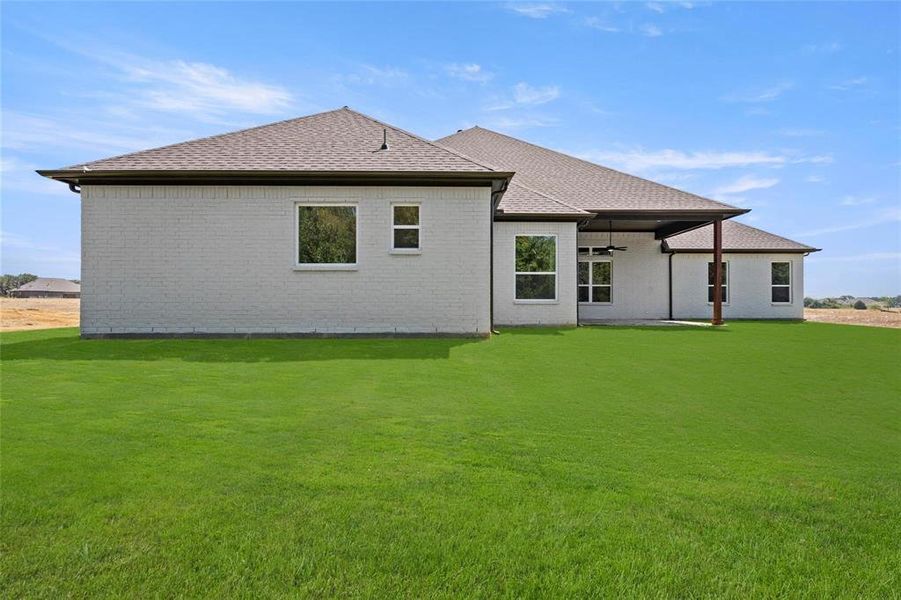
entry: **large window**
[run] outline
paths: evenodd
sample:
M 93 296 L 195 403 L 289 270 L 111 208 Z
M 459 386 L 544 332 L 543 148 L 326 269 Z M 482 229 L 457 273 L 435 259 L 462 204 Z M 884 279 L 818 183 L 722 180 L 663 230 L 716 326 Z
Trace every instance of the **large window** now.
M 357 209 L 356 205 L 342 204 L 320 205 L 297 204 L 298 239 L 297 250 L 297 263 L 300 268 L 318 269 L 355 267 L 357 260 Z
M 791 303 L 791 262 L 773 262 L 771 265 L 771 299 L 772 303 Z
M 516 301 L 535 302 L 555 301 L 557 297 L 556 288 L 556 268 L 557 238 L 553 235 L 517 235 L 515 239 L 515 297 Z
M 586 247 L 579 247 L 578 276 L 578 301 L 584 303 L 612 303 L 612 263 L 608 252 L 600 248 Z
M 420 251 L 420 206 L 416 204 L 393 204 L 392 209 L 392 250 L 402 252 Z
M 728 262 L 724 261 L 722 264 L 722 287 L 721 298 L 723 303 L 729 303 L 729 291 Z M 715 274 L 714 272 L 715 262 L 708 262 L 708 290 L 707 288 L 708 303 L 714 303 L 714 288 Z

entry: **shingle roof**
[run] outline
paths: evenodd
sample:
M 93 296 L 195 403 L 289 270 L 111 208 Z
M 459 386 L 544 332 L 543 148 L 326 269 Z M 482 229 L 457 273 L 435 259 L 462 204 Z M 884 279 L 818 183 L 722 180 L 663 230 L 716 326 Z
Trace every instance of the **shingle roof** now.
M 459 151 L 476 160 L 486 161 L 504 170 L 515 171 L 513 182 L 526 186 L 554 199 L 586 211 L 623 210 L 696 210 L 746 212 L 738 208 L 621 172 L 479 127 L 474 127 L 436 141 L 441 145 Z
M 813 252 L 819 249 L 743 224 L 733 220 L 725 220 L 723 224 L 723 251 L 749 252 L 758 251 L 785 252 Z M 667 238 L 664 243 L 666 249 L 678 252 L 713 252 L 713 237 L 712 224 L 703 227 Z
M 262 126 L 71 166 L 69 170 L 112 171 L 258 171 L 329 172 L 493 172 L 493 167 L 345 107 L 340 109 Z M 379 150 L 386 129 L 389 151 Z
M 74 282 L 65 279 L 55 278 L 39 278 L 27 283 L 12 291 L 18 292 L 21 291 L 41 291 L 46 292 L 69 293 L 80 292 L 80 285 Z
M 581 216 L 585 218 L 591 218 L 594 214 L 574 207 L 549 197 L 537 191 L 511 181 L 498 206 L 498 211 L 506 215 L 528 215 L 543 214 L 556 217 L 571 216 Z

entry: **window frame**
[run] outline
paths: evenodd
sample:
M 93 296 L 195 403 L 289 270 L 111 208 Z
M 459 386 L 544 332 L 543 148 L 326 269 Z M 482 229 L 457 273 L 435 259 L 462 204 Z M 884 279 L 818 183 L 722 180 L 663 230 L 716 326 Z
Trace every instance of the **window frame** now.
M 777 305 L 781 306 L 793 304 L 793 261 L 789 260 L 770 260 L 770 303 L 773 305 Z M 789 264 L 789 275 L 788 284 L 773 284 L 773 264 Z M 789 300 L 784 302 L 778 302 L 773 300 L 773 289 L 777 287 L 788 289 L 788 296 Z
M 726 282 L 722 286 L 725 292 L 725 298 L 722 303 L 722 305 L 729 305 L 731 300 L 731 281 L 730 264 L 730 260 L 723 260 L 724 266 L 723 274 Z M 715 286 L 708 282 L 706 286 L 705 293 L 707 297 L 707 304 L 711 306 L 714 304 L 710 290 Z M 709 282 L 709 270 L 714 261 L 710 260 L 705 263 L 706 268 L 705 273 Z
M 389 223 L 389 253 L 394 254 L 414 255 L 421 254 L 423 245 L 422 232 L 422 202 L 402 201 L 400 202 L 393 202 L 390 204 Z M 417 208 L 418 220 L 418 225 L 396 225 L 394 221 L 395 217 L 395 207 L 415 207 Z M 395 247 L 395 230 L 418 230 L 418 246 L 415 248 L 401 248 Z
M 604 249 L 604 246 L 583 246 L 581 245 L 577 247 L 577 285 L 576 296 L 578 305 L 584 305 L 607 306 L 613 304 L 613 254 L 594 254 L 595 249 Z M 608 262 L 610 265 L 610 284 L 593 284 L 593 267 L 589 266 L 589 284 L 580 284 L 578 278 L 578 264 L 585 263 L 591 265 L 596 262 Z M 610 301 L 605 302 L 595 302 L 591 300 L 593 297 L 593 287 L 605 287 L 609 288 Z M 579 301 L 579 292 L 582 287 L 588 288 L 588 301 Z M 587 247 L 588 251 L 588 257 L 583 260 L 579 254 L 579 250 Z
M 345 271 L 358 270 L 361 258 L 360 253 L 361 249 L 360 242 L 360 221 L 359 202 L 348 200 L 343 201 L 295 201 L 293 213 L 294 225 L 294 270 L 301 271 Z M 300 227 L 299 212 L 301 207 L 349 207 L 354 208 L 355 226 L 355 255 L 356 261 L 352 263 L 299 263 L 300 244 L 299 231 Z
M 513 246 L 513 299 L 515 304 L 555 304 L 559 303 L 559 241 L 557 233 L 518 233 L 514 235 Z M 520 237 L 550 237 L 554 239 L 554 267 L 556 269 L 552 272 L 521 272 L 516 270 L 516 240 Z M 519 275 L 554 275 L 554 299 L 521 299 L 517 298 L 517 291 L 516 280 Z

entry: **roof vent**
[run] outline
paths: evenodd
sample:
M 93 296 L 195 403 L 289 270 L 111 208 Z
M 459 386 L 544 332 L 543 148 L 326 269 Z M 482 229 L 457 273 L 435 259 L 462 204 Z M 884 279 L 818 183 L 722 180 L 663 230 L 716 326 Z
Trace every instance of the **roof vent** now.
M 459 129 L 458 128 L 457 133 L 461 133 L 463 130 L 464 129 Z
M 390 148 L 389 147 L 387 143 L 387 130 L 383 128 L 383 142 L 380 148 L 380 150 L 387 150 Z

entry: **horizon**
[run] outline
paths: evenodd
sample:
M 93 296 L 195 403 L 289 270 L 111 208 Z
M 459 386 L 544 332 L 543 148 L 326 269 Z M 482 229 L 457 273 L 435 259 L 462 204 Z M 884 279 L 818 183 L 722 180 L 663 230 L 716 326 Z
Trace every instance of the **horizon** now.
M 898 23 L 901 5 L 836 3 L 766 4 L 660 2 L 605 4 L 541 3 L 379 4 L 335 4 L 227 4 L 58 5 L 53 9 L 75 34 L 63 37 L 45 23 L 41 5 L 3 3 L 2 272 L 80 279 L 79 202 L 65 185 L 39 177 L 34 168 L 54 168 L 269 123 L 344 105 L 431 140 L 477 125 L 660 183 L 751 210 L 736 220 L 823 249 L 805 259 L 805 297 L 890 297 L 901 293 L 901 212 Z M 163 24 L 151 17 L 163 5 L 172 18 Z M 230 36 L 243 38 L 240 48 L 221 42 Z M 406 24 L 404 36 L 384 34 Z M 292 35 L 299 23 L 305 34 Z

